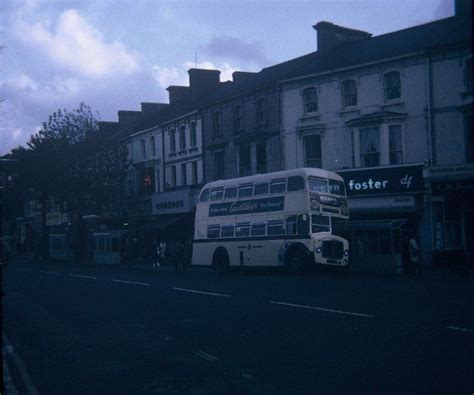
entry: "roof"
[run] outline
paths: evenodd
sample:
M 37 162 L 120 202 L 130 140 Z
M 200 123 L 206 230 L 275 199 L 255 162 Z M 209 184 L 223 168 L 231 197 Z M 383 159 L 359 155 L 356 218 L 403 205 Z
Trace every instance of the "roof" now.
M 472 43 L 472 26 L 455 17 L 440 20 L 394 32 L 343 44 L 322 54 L 315 52 L 309 55 L 310 59 L 306 64 L 288 73 L 284 79 L 290 79 L 334 70 L 392 58 L 418 52 L 461 44 Z

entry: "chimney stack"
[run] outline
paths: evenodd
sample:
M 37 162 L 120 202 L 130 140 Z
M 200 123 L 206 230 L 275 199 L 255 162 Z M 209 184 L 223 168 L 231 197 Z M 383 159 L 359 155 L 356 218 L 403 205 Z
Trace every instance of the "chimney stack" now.
M 160 111 L 169 106 L 169 104 L 165 103 L 158 103 L 142 102 L 141 105 L 141 111 L 144 117 L 146 117 L 158 114 Z
M 121 111 L 118 111 L 119 124 L 121 129 L 122 129 L 131 125 L 140 120 L 142 115 L 141 111 L 140 111 L 119 110 Z
M 193 68 L 189 70 L 188 69 L 190 90 L 193 100 L 199 97 L 209 93 L 215 90 L 219 87 L 220 83 L 220 70 L 213 70 Z
M 373 35 L 364 31 L 362 31 L 343 27 L 324 21 L 322 21 L 313 26 L 317 33 L 317 51 L 320 53 L 324 53 L 333 48 L 346 43 L 369 38 Z
M 99 133 L 104 134 L 113 134 L 119 130 L 119 122 L 103 121 L 99 121 L 98 123 Z
M 189 98 L 190 94 L 190 88 L 185 86 L 176 86 L 172 85 L 167 88 L 167 90 L 169 93 L 169 104 L 172 105 L 185 99 Z

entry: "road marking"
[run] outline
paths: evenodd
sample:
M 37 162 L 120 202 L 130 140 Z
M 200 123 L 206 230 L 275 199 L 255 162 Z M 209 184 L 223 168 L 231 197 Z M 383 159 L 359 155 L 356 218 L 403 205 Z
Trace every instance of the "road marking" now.
M 39 393 L 36 388 L 32 381 L 30 376 L 24 363 L 22 360 L 10 344 L 4 332 L 3 333 L 3 340 L 5 345 L 4 352 L 10 355 L 22 379 L 26 389 L 27 395 L 38 395 Z
M 448 327 L 447 328 L 447 329 L 459 331 L 468 332 L 473 332 L 474 334 L 474 329 L 465 328 L 455 327 L 450 326 Z
M 179 291 L 194 293 L 210 295 L 214 296 L 227 297 L 232 297 L 232 295 L 223 294 L 217 293 L 207 292 L 189 289 L 175 287 L 172 289 Z
M 111 280 L 114 282 L 121 283 L 132 284 L 146 286 L 150 286 L 150 284 L 148 283 L 138 282 L 122 280 L 116 279 Z
M 84 278 L 96 280 L 96 277 L 83 275 L 73 274 L 70 273 L 69 276 L 74 277 Z
M 302 305 L 284 302 L 272 301 L 269 303 L 287 306 L 294 307 L 309 309 L 321 311 L 334 313 L 348 315 L 361 317 L 372 318 L 375 316 L 369 314 L 365 314 L 359 313 L 330 309 L 319 307 Z
M 193 352 L 200 357 L 207 360 L 211 362 L 216 361 L 218 358 L 210 354 L 204 352 L 200 350 Z
M 168 341 L 174 340 L 174 338 L 168 335 L 161 335 L 160 337 L 165 340 Z
M 253 378 L 253 376 L 247 373 L 242 373 L 241 375 L 244 379 L 248 380 L 252 380 Z
M 61 275 L 61 273 L 50 271 L 48 271 L 40 270 L 41 273 L 48 274 L 57 275 Z

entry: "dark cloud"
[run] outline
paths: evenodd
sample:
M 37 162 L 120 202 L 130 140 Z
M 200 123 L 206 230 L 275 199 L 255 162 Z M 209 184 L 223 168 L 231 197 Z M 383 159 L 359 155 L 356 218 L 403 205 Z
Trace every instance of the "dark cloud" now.
M 255 42 L 251 43 L 246 42 L 238 38 L 229 36 L 222 36 L 218 37 L 214 37 L 203 49 L 208 55 L 217 57 L 223 60 L 236 60 L 255 64 L 259 66 L 268 66 L 271 62 L 264 53 L 260 44 Z

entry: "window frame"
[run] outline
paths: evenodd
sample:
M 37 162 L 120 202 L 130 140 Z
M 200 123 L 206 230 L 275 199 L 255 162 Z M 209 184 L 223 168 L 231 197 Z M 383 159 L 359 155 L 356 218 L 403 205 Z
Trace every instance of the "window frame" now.
M 179 147 L 180 151 L 185 151 L 186 149 L 186 129 L 185 125 L 181 125 L 179 128 Z
M 322 141 L 321 134 L 317 133 L 310 133 L 312 134 L 307 134 L 302 136 L 303 143 L 304 161 L 305 167 L 309 167 L 322 168 Z M 310 141 L 310 139 L 315 139 L 313 138 L 318 138 L 319 142 L 319 153 L 320 157 L 308 158 L 308 145 Z M 318 166 L 313 166 L 315 165 L 320 165 Z
M 169 140 L 170 154 L 175 154 L 176 152 L 176 131 L 174 128 L 169 131 Z
M 402 90 L 401 71 L 394 69 L 385 71 L 382 76 L 383 84 L 383 89 L 384 101 L 387 102 L 399 101 L 402 97 Z M 393 82 L 388 80 L 391 75 L 398 75 L 398 84 L 393 84 Z M 394 97 L 389 97 L 388 92 L 390 90 L 398 89 L 398 96 Z M 391 85 L 388 85 L 388 82 L 391 82 Z
M 256 122 L 257 126 L 264 126 L 266 125 L 268 120 L 267 119 L 268 106 L 267 99 L 266 97 L 259 97 L 256 101 L 255 107 L 256 113 Z
M 356 79 L 346 79 L 341 82 L 341 89 L 342 105 L 343 109 L 349 109 L 356 108 L 358 105 L 358 94 L 357 83 Z M 351 96 L 355 96 L 355 103 L 349 102 L 348 98 Z M 354 91 L 355 92 L 348 92 L 348 89 L 353 87 Z
M 190 148 L 196 148 L 197 146 L 197 127 L 196 122 L 191 122 L 189 127 L 190 129 Z
M 315 114 L 319 112 L 319 94 L 318 89 L 314 86 L 308 86 L 303 88 L 302 92 L 303 102 L 303 109 L 304 114 Z M 312 93 L 314 90 L 315 94 L 315 101 L 311 102 L 307 102 L 307 93 L 311 91 Z M 311 103 L 315 104 L 315 109 L 311 110 L 308 110 L 308 104 L 310 104 Z

